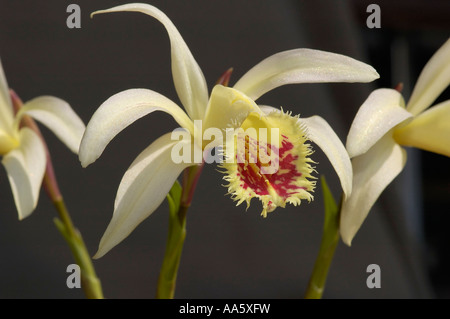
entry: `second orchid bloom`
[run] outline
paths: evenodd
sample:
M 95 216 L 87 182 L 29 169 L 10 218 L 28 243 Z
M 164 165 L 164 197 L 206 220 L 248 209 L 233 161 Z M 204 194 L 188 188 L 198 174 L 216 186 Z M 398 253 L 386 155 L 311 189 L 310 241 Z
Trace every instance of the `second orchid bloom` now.
M 255 128 L 278 129 L 275 144 L 264 146 L 269 153 L 277 148 L 279 169 L 269 174 L 264 173 L 262 159 L 249 160 L 256 154 L 243 150 L 241 163 L 225 163 L 221 166 L 226 170 L 229 191 L 239 203 L 248 202 L 254 197 L 260 199 L 263 204 L 263 215 L 286 203 L 299 204 L 302 199 L 310 200 L 314 185 L 310 155 L 312 151 L 308 141 L 315 143 L 323 150 L 339 176 L 345 196 L 350 196 L 352 189 L 352 167 L 346 150 L 337 136 L 325 120 L 317 116 L 303 119 L 270 107 L 259 107 L 254 101 L 267 92 L 284 84 L 331 82 L 371 82 L 379 77 L 376 71 L 368 65 L 345 56 L 316 50 L 298 49 L 278 53 L 262 61 L 240 78 L 232 88 L 216 84 L 209 97 L 204 75 L 177 29 L 164 13 L 149 4 L 128 4 L 97 12 L 93 14 L 126 11 L 141 12 L 153 17 L 163 24 L 170 37 L 173 79 L 178 96 L 186 112 L 174 102 L 158 93 L 147 89 L 132 89 L 118 93 L 104 102 L 94 114 L 88 124 L 81 144 L 79 158 L 84 167 L 92 163 L 100 156 L 107 145 L 118 133 L 138 119 L 154 111 L 162 111 L 170 114 L 183 129 L 192 137 L 181 141 L 171 139 L 171 133 L 166 134 L 156 140 L 139 155 L 124 175 L 117 191 L 112 220 L 101 240 L 96 257 L 101 257 L 124 239 L 161 204 L 179 175 L 186 167 L 199 164 L 194 161 L 175 163 L 171 156 L 174 145 L 181 143 L 188 147 L 201 152 L 207 151 L 205 143 L 197 139 L 194 132 L 199 130 L 197 123 L 201 121 L 200 136 L 210 127 L 224 131 L 228 128 Z M 255 143 L 260 147 L 264 144 L 256 134 Z M 248 145 L 253 143 L 249 140 L 242 140 Z M 236 150 L 236 158 L 241 154 Z
M 25 116 L 30 116 L 45 125 L 73 152 L 77 155 L 82 135 L 85 129 L 84 123 L 72 109 L 68 103 L 56 97 L 50 96 L 41 96 L 31 100 L 18 108 L 19 99 L 14 93 L 10 91 L 0 62 L 0 156 L 2 156 L 2 163 L 6 169 L 17 209 L 18 215 L 21 220 L 29 216 L 37 206 L 40 190 L 46 167 L 47 160 L 46 155 L 46 149 L 39 135 L 28 127 L 22 125 L 22 121 Z
M 348 135 L 346 146 L 353 163 L 353 187 L 354 191 L 351 196 L 344 201 L 341 212 L 341 238 L 349 246 L 375 202 L 383 191 L 403 169 L 406 163 L 406 151 L 402 146 L 416 147 L 428 151 L 450 157 L 450 99 L 430 107 L 437 98 L 448 86 L 450 82 L 450 40 L 447 40 L 441 48 L 436 52 L 423 69 L 412 92 L 411 97 L 406 105 L 401 94 L 397 91 L 392 89 L 380 89 L 373 91 L 360 108 L 353 122 Z

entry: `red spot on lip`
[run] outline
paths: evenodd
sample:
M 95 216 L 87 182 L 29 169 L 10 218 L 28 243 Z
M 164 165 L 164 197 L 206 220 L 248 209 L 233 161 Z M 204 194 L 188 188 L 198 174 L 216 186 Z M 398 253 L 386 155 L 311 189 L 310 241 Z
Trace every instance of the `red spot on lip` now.
M 282 135 L 283 138 L 281 147 L 279 150 L 279 163 L 278 170 L 273 174 L 269 174 L 263 175 L 261 172 L 262 164 L 257 156 L 257 161 L 253 164 L 253 168 L 249 166 L 247 153 L 250 151 L 247 148 L 248 144 L 246 142 L 246 163 L 238 163 L 238 171 L 237 175 L 243 183 L 242 186 L 245 190 L 249 188 L 254 191 L 257 195 L 269 195 L 267 181 L 280 197 L 281 196 L 285 200 L 300 189 L 303 188 L 294 184 L 295 180 L 303 174 L 297 171 L 294 161 L 298 159 L 298 155 L 293 154 L 290 152 L 295 146 L 288 140 L 286 136 Z M 267 149 L 272 150 L 276 147 L 268 144 L 267 143 Z M 256 141 L 257 149 L 261 149 L 258 141 Z

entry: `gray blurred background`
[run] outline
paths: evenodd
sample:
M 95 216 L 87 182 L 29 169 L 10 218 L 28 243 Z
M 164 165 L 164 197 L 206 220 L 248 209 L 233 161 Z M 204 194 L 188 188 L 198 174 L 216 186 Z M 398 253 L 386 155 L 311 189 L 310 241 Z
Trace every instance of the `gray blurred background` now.
M 229 67 L 234 67 L 231 84 L 262 59 L 280 51 L 303 47 L 330 51 L 350 56 L 374 66 L 382 77 L 371 84 L 306 84 L 281 87 L 261 97 L 257 102 L 285 108 L 306 117 L 316 114 L 326 118 L 344 143 L 353 117 L 364 100 L 373 89 L 404 83 L 404 97 L 408 98 L 419 72 L 431 56 L 450 36 L 450 2 L 446 0 L 413 0 L 375 1 L 381 7 L 381 29 L 368 29 L 366 7 L 374 1 L 296 0 L 275 1 L 251 0 L 214 1 L 208 0 L 174 1 L 147 1 L 164 11 L 180 31 L 204 73 L 210 90 L 218 77 Z M 162 25 L 153 18 L 137 13 L 115 13 L 88 18 L 91 12 L 125 3 L 121 1 L 0 0 L 0 54 L 9 85 L 26 101 L 40 95 L 53 95 L 68 101 L 86 124 L 102 102 L 115 93 L 131 88 L 150 88 L 178 102 L 171 76 L 168 36 Z M 176 298 L 302 298 L 319 248 L 323 219 L 322 188 L 317 186 L 314 203 L 277 210 L 266 219 L 260 217 L 261 205 L 255 199 L 247 212 L 244 205 L 236 207 L 223 186 L 222 176 L 213 165 L 207 165 L 203 172 L 187 220 L 187 235 L 179 271 Z M 339 242 L 323 298 L 450 298 L 450 253 L 446 234 L 449 221 L 450 161 L 447 157 L 410 149 L 406 169 L 384 192 L 354 240 L 351 248 Z M 36 211 L 28 218 L 19 222 L 4 168 L 0 176 L 0 298 L 84 298 L 82 290 L 66 288 L 67 266 L 74 262 L 67 246 L 53 224 L 56 212 L 43 190 Z M 42 128 L 50 149 L 61 189 L 75 224 L 79 228 L 92 256 L 111 218 L 116 191 L 122 176 L 135 157 L 157 137 L 178 127 L 168 114 L 153 113 L 124 130 L 107 148 L 99 160 L 84 170 L 77 159 L 47 128 Z M 166 202 L 123 242 L 94 263 L 107 298 L 154 298 L 159 270 L 165 247 L 168 219 L 168 207 Z M 312 157 L 318 162 L 317 170 L 326 177 L 336 198 L 341 192 L 337 176 L 319 148 Z M 68 29 L 66 8 L 71 2 L 81 6 L 81 29 Z M 381 267 L 381 289 L 368 289 L 366 267 L 374 263 Z M 449 99 L 449 89 L 439 99 Z

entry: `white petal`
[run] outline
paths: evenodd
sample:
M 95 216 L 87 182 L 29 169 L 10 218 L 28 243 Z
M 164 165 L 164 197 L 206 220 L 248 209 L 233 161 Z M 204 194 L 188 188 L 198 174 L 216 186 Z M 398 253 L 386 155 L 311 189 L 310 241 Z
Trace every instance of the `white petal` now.
M 29 101 L 23 105 L 16 117 L 16 121 L 20 121 L 22 115 L 26 114 L 32 117 L 48 127 L 71 151 L 77 154 L 80 146 L 81 139 L 85 129 L 85 125 L 75 112 L 72 109 L 68 103 L 61 99 L 51 96 L 41 96 Z
M 167 31 L 170 39 L 171 47 L 172 69 L 173 77 L 176 90 L 181 101 L 187 112 L 192 119 L 203 119 L 208 100 L 208 91 L 205 79 L 201 70 L 179 32 L 168 17 L 160 10 L 148 4 L 134 3 L 119 6 L 105 10 L 96 11 L 91 15 L 102 13 L 128 11 L 140 12 L 149 15 L 153 17 L 163 24 Z
M 341 210 L 340 231 L 342 239 L 347 245 L 351 245 L 352 240 L 364 221 L 372 207 L 382 192 L 403 169 L 406 162 L 406 151 L 394 141 L 390 133 L 378 141 L 369 151 L 362 155 L 352 159 L 353 171 L 353 190 L 351 196 L 346 200 L 344 200 Z
M 395 126 L 400 123 L 413 116 L 403 108 L 404 103 L 402 96 L 398 91 L 390 89 L 379 89 L 372 92 L 360 108 L 357 113 L 354 119 L 348 134 L 346 144 L 347 150 L 351 158 L 363 154 L 367 151 L 381 138 L 390 130 Z
M 12 134 L 13 120 L 13 115 L 12 104 L 6 79 L 3 69 L 2 64 L 0 59 L 0 129 L 10 135 Z
M 300 118 L 299 120 L 307 129 L 307 135 L 310 140 L 319 146 L 330 161 L 340 180 L 343 191 L 347 198 L 352 192 L 352 179 L 353 175 L 351 162 L 348 154 L 344 146 L 339 138 L 327 122 L 322 118 L 318 116 L 314 116 L 307 118 Z
M 184 168 L 193 165 L 188 163 L 175 164 L 171 157 L 172 147 L 177 143 L 185 143 L 190 147 L 192 141 L 171 141 L 171 132 L 158 139 L 142 152 L 134 161 L 123 177 L 116 196 L 115 207 L 112 219 L 107 229 L 100 242 L 99 249 L 94 258 L 100 258 L 129 235 L 142 221 L 153 213 L 158 208 L 165 198 L 172 186 L 174 182 Z
M 20 142 L 20 147 L 13 150 L 3 157 L 2 163 L 5 167 L 7 172 L 20 220 L 24 219 L 32 213 L 36 206 L 38 201 L 40 188 L 45 171 L 46 163 L 46 156 L 43 144 L 38 136 L 30 128 L 24 128 L 19 132 Z
M 80 145 L 79 157 L 83 168 L 94 162 L 100 156 L 107 145 L 114 137 L 130 124 L 142 117 L 154 111 L 163 111 L 169 113 L 179 125 L 193 133 L 193 123 L 182 109 L 169 99 L 158 93 L 147 89 L 131 89 L 116 94 L 111 97 L 102 104 L 94 114 L 88 124 Z
M 450 38 L 444 44 L 432 57 L 424 67 L 420 75 L 414 88 L 407 106 L 407 110 L 414 115 L 416 115 L 420 113 L 432 104 L 436 99 L 448 86 L 450 82 Z
M 369 82 L 379 78 L 378 73 L 370 66 L 349 57 L 343 55 L 316 50 L 308 49 L 296 49 L 278 53 L 267 58 L 255 66 L 242 77 L 233 87 L 243 92 L 251 98 L 255 100 L 267 92 L 277 87 L 288 84 L 303 83 L 342 82 Z
M 280 112 L 280 109 L 278 109 L 274 107 L 266 105 L 258 105 L 258 106 L 262 112 L 266 115 L 272 112 L 276 111 Z

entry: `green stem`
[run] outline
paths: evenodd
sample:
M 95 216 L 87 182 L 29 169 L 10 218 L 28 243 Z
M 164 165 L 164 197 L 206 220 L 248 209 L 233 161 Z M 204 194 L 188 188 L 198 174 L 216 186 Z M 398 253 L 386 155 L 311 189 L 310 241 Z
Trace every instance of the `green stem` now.
M 314 269 L 309 282 L 305 296 L 306 299 L 321 299 L 324 289 L 328 273 L 334 254 L 339 238 L 339 234 L 335 234 L 331 240 L 323 241 L 322 242 L 315 264 Z
M 342 198 L 339 208 L 335 203 L 323 177 L 322 178 L 322 184 L 324 189 L 325 211 L 325 218 L 321 243 L 318 255 L 315 262 L 314 268 L 307 287 L 305 295 L 305 299 L 321 299 L 323 294 L 329 270 L 334 256 L 335 250 L 339 241 L 339 221 L 340 211 L 342 203 Z
M 171 211 L 169 219 L 169 226 L 166 249 L 158 280 L 156 296 L 157 299 L 173 299 L 175 294 L 176 280 L 186 233 L 186 217 L 193 195 L 197 182 L 202 170 L 203 164 L 198 166 L 193 166 L 186 168 L 183 175 L 182 190 L 179 198 L 174 199 L 175 208 L 171 207 Z
M 59 217 L 54 219 L 55 224 L 58 229 L 65 239 L 69 246 L 73 255 L 77 265 L 80 267 L 81 273 L 81 286 L 87 298 L 92 299 L 104 299 L 103 295 L 101 283 L 97 276 L 89 254 L 81 235 L 75 227 L 74 227 L 64 202 L 62 198 L 53 202 L 54 205 L 58 213 Z
M 158 281 L 156 297 L 158 299 L 173 299 L 175 291 L 177 275 L 181 257 L 181 255 L 186 235 L 186 219 L 179 223 L 174 219 L 169 219 L 169 232 L 168 234 L 166 250 Z M 188 207 L 180 207 L 180 211 L 183 210 L 185 215 Z

